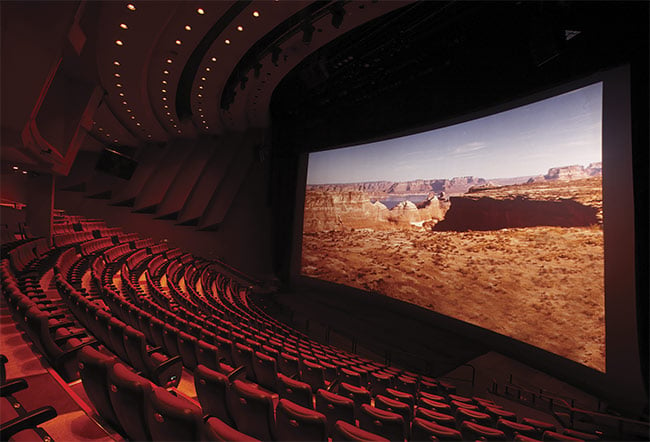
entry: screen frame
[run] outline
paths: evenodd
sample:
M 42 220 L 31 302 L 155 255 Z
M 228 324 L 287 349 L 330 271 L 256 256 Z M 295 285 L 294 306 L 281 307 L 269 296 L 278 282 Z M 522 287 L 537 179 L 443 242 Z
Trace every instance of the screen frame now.
M 396 299 L 395 305 L 405 304 L 402 309 L 406 316 L 399 319 L 409 321 L 408 316 L 433 322 L 438 326 L 483 343 L 496 351 L 503 353 L 597 395 L 624 409 L 639 410 L 647 403 L 640 362 L 636 306 L 634 196 L 632 150 L 631 82 L 629 65 L 624 65 L 561 84 L 494 106 L 418 127 L 367 140 L 363 143 L 353 143 L 314 150 L 329 150 L 385 140 L 446 127 L 492 115 L 552 97 L 599 82 L 603 82 L 602 137 L 603 186 L 605 282 L 606 365 L 604 373 L 523 342 Z M 300 156 L 297 174 L 293 240 L 290 267 L 290 287 L 297 292 L 305 291 L 324 294 L 338 293 L 348 296 L 355 294 L 362 298 L 370 292 L 301 275 L 302 238 L 308 157 L 308 152 Z M 387 295 L 372 294 L 374 298 Z

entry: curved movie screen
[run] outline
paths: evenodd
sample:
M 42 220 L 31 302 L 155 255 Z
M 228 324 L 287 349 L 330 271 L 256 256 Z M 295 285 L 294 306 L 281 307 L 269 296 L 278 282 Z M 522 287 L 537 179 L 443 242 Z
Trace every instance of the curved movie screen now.
M 605 318 L 602 166 L 602 118 L 603 84 L 599 82 L 560 95 L 472 121 L 421 133 L 358 146 L 309 154 L 303 224 L 301 274 L 390 296 L 536 346 L 605 373 Z

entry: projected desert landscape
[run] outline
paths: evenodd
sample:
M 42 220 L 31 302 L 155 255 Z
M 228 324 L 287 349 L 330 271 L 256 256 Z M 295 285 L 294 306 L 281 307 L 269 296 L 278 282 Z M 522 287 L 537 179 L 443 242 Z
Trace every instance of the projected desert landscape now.
M 554 167 L 543 175 L 520 179 L 523 183 L 498 185 L 518 179 L 488 180 L 471 177 L 398 183 L 382 182 L 308 186 L 305 200 L 302 269 L 304 275 L 384 294 L 526 342 L 601 371 L 605 371 L 605 338 L 601 168 L 598 163 L 586 166 Z M 390 210 L 381 200 L 393 206 Z

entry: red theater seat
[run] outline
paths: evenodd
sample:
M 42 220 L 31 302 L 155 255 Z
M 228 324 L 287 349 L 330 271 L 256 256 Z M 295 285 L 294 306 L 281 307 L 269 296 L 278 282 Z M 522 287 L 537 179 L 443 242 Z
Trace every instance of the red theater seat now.
M 258 440 L 243 433 L 233 428 L 216 417 L 208 416 L 205 420 L 205 424 L 203 427 L 203 438 L 200 440 L 220 442 L 256 442 Z
M 328 424 L 328 433 L 331 435 L 334 431 L 334 427 L 337 421 L 341 420 L 354 425 L 355 421 L 354 414 L 354 403 L 352 399 L 335 394 L 322 389 L 319 389 L 316 395 L 316 410 L 322 413 L 326 416 Z
M 145 409 L 147 423 L 149 428 L 151 437 L 155 441 L 166 441 L 199 440 L 202 430 L 202 424 L 201 409 L 187 399 L 176 396 L 165 390 L 159 387 L 155 387 L 147 393 Z
M 243 431 L 255 438 L 266 441 L 271 440 L 275 425 L 273 400 L 271 395 L 262 391 L 253 385 L 237 380 L 231 384 L 232 403 L 231 412 L 238 430 Z
M 313 399 L 311 386 L 307 383 L 292 379 L 278 372 L 276 386 L 277 393 L 281 397 L 308 408 L 313 408 Z
M 234 424 L 230 410 L 230 383 L 226 375 L 202 365 L 198 365 L 194 374 L 194 380 L 196 393 L 204 415 L 209 415 L 214 416 L 229 425 Z
M 305 408 L 286 399 L 280 399 L 279 403 L 276 410 L 276 429 L 275 436 L 277 440 L 286 441 L 327 441 L 327 421 L 325 415 L 310 408 Z
M 416 416 L 425 420 L 433 422 L 439 425 L 445 426 L 450 428 L 457 429 L 457 423 L 455 418 L 450 415 L 419 407 L 416 412 Z
M 469 421 L 465 421 L 459 426 L 464 439 L 471 440 L 482 440 L 503 441 L 507 440 L 506 434 L 503 431 Z
M 335 442 L 341 441 L 362 442 L 387 442 L 389 440 L 379 435 L 359 428 L 345 421 L 336 421 L 332 441 Z
M 461 433 L 458 430 L 443 426 L 437 424 L 418 417 L 413 420 L 411 441 L 433 441 L 437 440 L 450 441 L 458 441 L 463 440 Z
M 153 386 L 150 381 L 135 373 L 122 364 L 118 363 L 111 368 L 108 373 L 108 379 L 109 387 L 108 392 L 112 406 L 115 411 L 119 424 L 128 437 L 133 440 L 150 440 L 151 438 L 146 418 L 145 402 Z
M 408 438 L 408 425 L 400 414 L 395 413 L 377 408 L 367 404 L 362 404 L 359 420 L 359 427 L 373 433 L 378 434 L 395 442 L 401 442 Z

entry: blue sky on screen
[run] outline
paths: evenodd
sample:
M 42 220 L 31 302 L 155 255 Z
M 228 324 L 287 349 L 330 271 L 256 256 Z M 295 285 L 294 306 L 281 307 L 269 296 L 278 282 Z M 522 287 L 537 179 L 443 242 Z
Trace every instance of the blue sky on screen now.
M 596 83 L 570 92 L 490 116 L 427 132 L 351 147 L 313 153 L 309 154 L 307 184 L 325 184 L 376 181 L 405 181 L 419 179 L 453 178 L 459 176 L 475 176 L 490 179 L 545 174 L 549 168 L 576 164 L 585 166 L 602 158 L 601 138 L 602 126 L 602 83 Z

